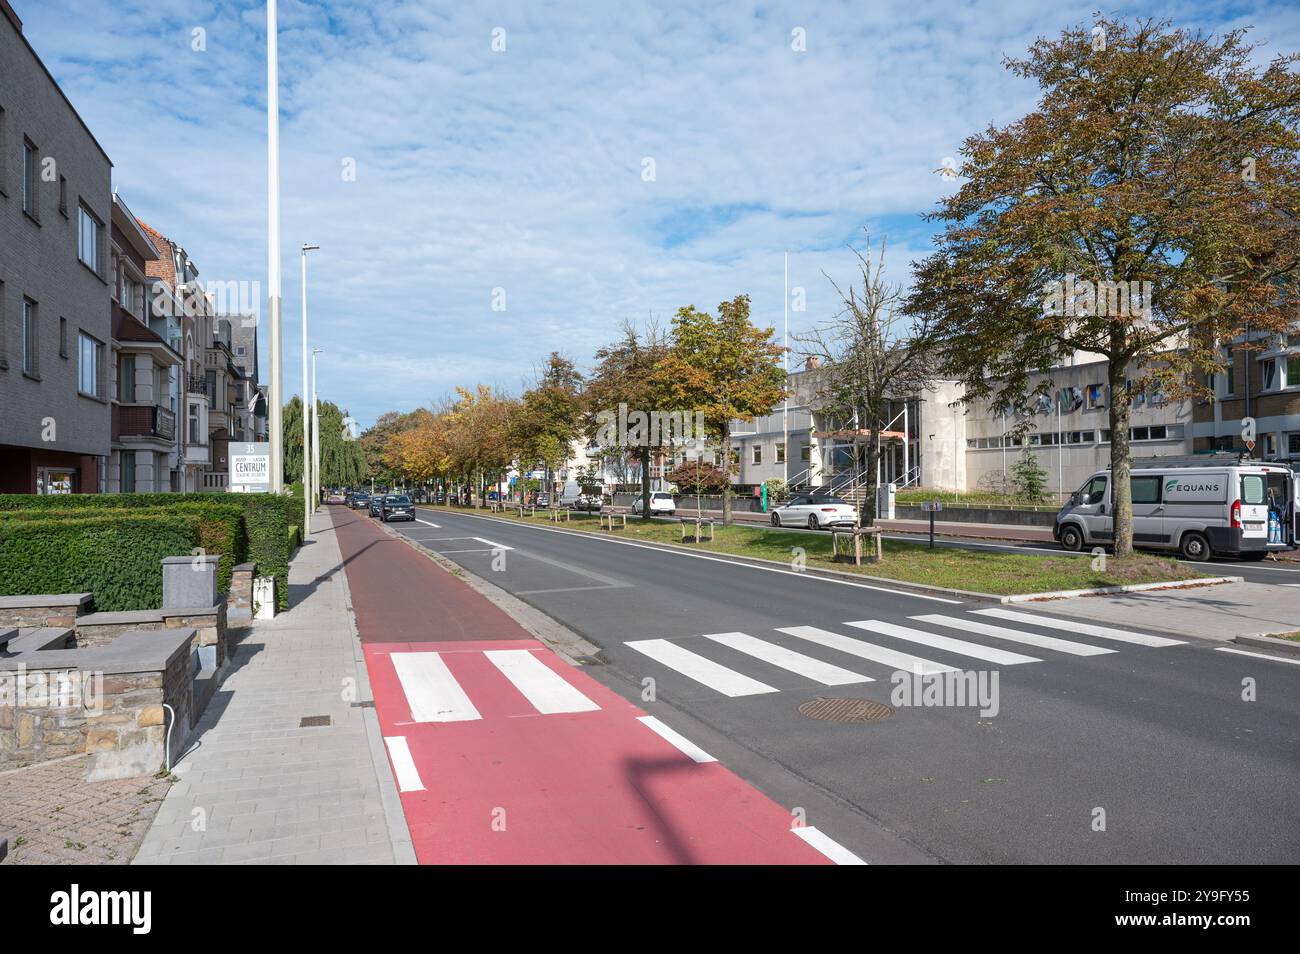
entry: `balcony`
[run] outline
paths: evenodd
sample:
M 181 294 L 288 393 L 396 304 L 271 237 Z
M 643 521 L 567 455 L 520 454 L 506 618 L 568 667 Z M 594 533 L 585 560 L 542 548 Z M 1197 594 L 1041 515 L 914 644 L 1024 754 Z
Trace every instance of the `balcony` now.
M 223 472 L 206 472 L 202 474 L 202 492 L 223 492 L 227 490 L 228 482 L 228 474 Z
M 208 464 L 211 459 L 211 451 L 210 446 L 206 443 L 188 443 L 184 449 L 183 457 L 184 463 L 188 465 L 201 464 Z
M 151 404 L 115 404 L 112 409 L 112 433 L 115 440 L 121 438 L 153 438 L 172 442 L 176 435 L 176 416 L 169 408 Z

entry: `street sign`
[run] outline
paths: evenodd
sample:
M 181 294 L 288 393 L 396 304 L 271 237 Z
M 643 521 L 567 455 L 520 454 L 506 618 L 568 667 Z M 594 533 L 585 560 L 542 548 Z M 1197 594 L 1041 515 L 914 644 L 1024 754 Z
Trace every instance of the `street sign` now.
M 229 477 L 228 484 L 230 492 L 243 492 L 248 493 L 271 492 L 270 445 L 268 441 L 254 443 L 230 443 L 229 448 Z
M 926 501 L 921 504 L 921 508 L 923 512 L 935 512 L 942 511 L 943 507 L 942 501 Z

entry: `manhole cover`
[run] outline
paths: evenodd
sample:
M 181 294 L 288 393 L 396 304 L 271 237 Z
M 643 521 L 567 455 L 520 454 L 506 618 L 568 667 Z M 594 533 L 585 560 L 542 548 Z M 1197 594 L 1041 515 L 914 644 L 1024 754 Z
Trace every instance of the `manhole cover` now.
M 331 718 L 327 715 L 314 716 L 302 717 L 300 721 L 300 727 L 322 727 L 331 725 Z
M 797 709 L 801 714 L 817 720 L 841 723 L 860 723 L 882 721 L 893 714 L 893 709 L 887 705 L 869 700 L 849 698 L 820 698 L 802 703 Z

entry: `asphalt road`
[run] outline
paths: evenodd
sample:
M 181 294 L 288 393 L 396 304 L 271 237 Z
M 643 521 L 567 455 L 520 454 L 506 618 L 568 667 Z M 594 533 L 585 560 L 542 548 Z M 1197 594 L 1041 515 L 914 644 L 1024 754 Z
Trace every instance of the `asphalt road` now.
M 1142 645 L 1140 620 L 1125 629 L 1127 641 L 1046 626 L 1047 613 L 1016 607 L 1036 621 L 989 616 L 990 603 L 960 602 L 709 555 L 673 552 L 592 534 L 519 524 L 476 515 L 421 509 L 420 522 L 392 527 L 544 611 L 601 648 L 603 662 L 587 669 L 597 680 L 661 718 L 783 805 L 806 810 L 810 823 L 832 826 L 846 847 L 870 861 L 1137 863 L 1293 863 L 1300 859 L 1300 665 L 1228 653 L 1208 644 Z M 884 721 L 844 724 L 815 720 L 797 711 L 800 704 L 824 697 L 892 702 L 894 672 L 919 660 L 998 678 L 996 716 L 965 706 L 900 706 Z M 1243 700 L 1243 680 L 1253 680 L 1254 701 Z M 426 623 L 436 639 L 440 621 L 434 613 Z

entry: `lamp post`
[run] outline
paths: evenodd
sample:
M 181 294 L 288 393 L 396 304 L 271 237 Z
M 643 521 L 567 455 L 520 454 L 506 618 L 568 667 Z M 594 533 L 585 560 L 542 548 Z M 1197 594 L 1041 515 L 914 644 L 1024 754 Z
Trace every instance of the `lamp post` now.
M 267 106 L 268 128 L 268 302 L 270 343 L 268 401 L 268 438 L 270 446 L 271 490 L 275 494 L 283 493 L 282 370 L 280 245 L 279 152 L 278 59 L 277 39 L 278 31 L 277 0 L 267 0 L 267 69 L 268 83 Z
M 312 353 L 312 378 L 311 382 L 312 422 L 313 472 L 313 493 L 312 506 L 314 510 L 319 502 L 322 487 L 320 458 L 321 450 L 319 432 L 319 408 L 316 385 L 317 377 L 316 358 L 323 350 L 316 347 Z
M 307 283 L 307 252 L 318 250 L 319 246 L 303 244 L 301 248 L 302 306 L 302 419 L 303 447 L 304 537 L 310 534 L 310 519 L 315 507 L 311 498 L 313 484 L 309 435 L 308 384 L 308 306 Z

